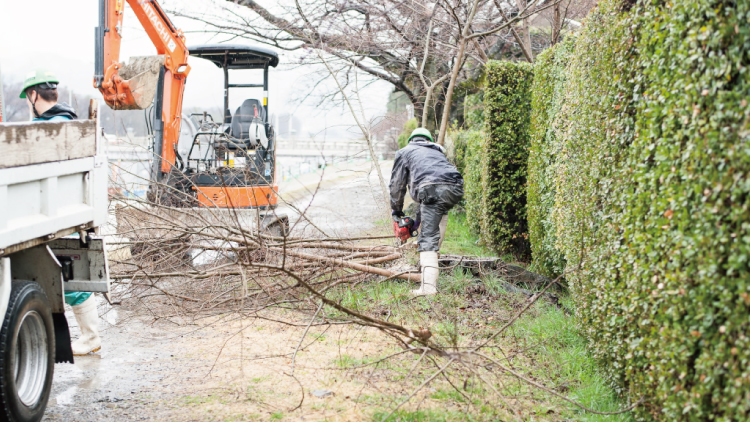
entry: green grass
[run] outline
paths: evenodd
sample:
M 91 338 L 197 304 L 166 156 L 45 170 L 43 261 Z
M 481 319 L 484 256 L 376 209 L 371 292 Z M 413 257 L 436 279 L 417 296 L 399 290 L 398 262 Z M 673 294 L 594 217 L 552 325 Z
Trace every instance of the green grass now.
M 389 321 L 409 327 L 429 327 L 433 335 L 431 341 L 448 349 L 475 344 L 489 337 L 525 304 L 526 296 L 509 293 L 503 288 L 504 280 L 489 274 L 480 281 L 456 267 L 452 272 L 441 274 L 439 284 L 440 294 L 430 297 L 413 298 L 408 292 L 415 286 L 411 283 L 393 280 L 362 284 L 354 288 L 344 286 L 332 290 L 329 297 L 352 309 L 384 319 L 387 314 Z M 616 411 L 625 407 L 598 368 L 595 360 L 587 350 L 585 339 L 577 326 L 575 317 L 541 300 L 516 322 L 507 333 L 496 339 L 496 344 L 510 352 L 523 350 L 512 362 L 513 367 L 591 409 L 606 412 Z M 451 412 L 448 407 L 466 402 L 464 395 L 449 387 L 437 385 L 429 397 L 433 404 L 424 409 L 409 409 L 408 405 L 394 414 L 388 421 L 410 421 L 439 422 L 472 420 L 489 421 L 504 417 L 503 410 L 482 398 L 494 396 L 480 381 L 461 388 L 472 400 L 473 413 Z M 607 421 L 624 422 L 633 420 L 630 414 L 605 416 L 588 413 L 548 393 L 516 380 L 504 385 L 504 393 L 512 397 L 531 397 L 532 408 L 526 408 L 526 414 L 537 420 Z M 466 218 L 460 211 L 449 214 L 448 232 L 442 252 L 486 256 L 491 254 L 476 242 L 477 238 L 466 226 Z M 391 381 L 398 381 L 411 371 L 413 361 L 405 358 L 379 362 L 379 368 L 386 369 Z M 382 421 L 390 412 L 389 408 L 397 398 L 391 397 L 380 403 L 370 403 L 374 409 L 373 421 Z M 379 358 L 359 359 L 349 355 L 341 355 L 332 363 L 339 368 L 351 368 Z M 565 293 L 557 293 L 568 309 L 574 309 Z M 441 406 L 440 411 L 434 409 L 435 400 Z M 419 383 L 419 378 L 412 375 L 413 381 Z M 383 351 L 383 356 L 389 355 L 392 351 Z
M 470 274 L 465 273 L 463 269 L 459 268 L 455 268 L 450 276 L 442 277 L 440 287 L 441 291 L 454 294 L 459 293 L 463 293 L 468 285 L 474 281 Z
M 387 419 L 390 412 L 386 411 L 375 413 L 372 418 L 373 422 L 441 422 L 464 421 L 470 421 L 475 420 L 469 415 L 458 412 L 450 412 L 431 410 L 423 410 L 413 411 L 399 410 Z
M 604 412 L 613 412 L 625 407 L 598 367 L 597 363 L 586 347 L 586 341 L 576 324 L 575 316 L 565 315 L 562 310 L 543 303 L 538 312 L 521 318 L 513 327 L 513 332 L 517 337 L 526 338 L 530 341 L 546 341 L 535 350 L 539 353 L 536 358 L 549 363 L 555 368 L 556 376 L 562 381 L 557 384 L 567 387 L 566 396 L 594 410 Z M 452 211 L 449 215 L 448 231 L 443 246 L 445 253 L 468 254 L 472 250 L 474 255 L 485 256 L 492 254 L 478 243 L 478 237 L 466 224 L 465 213 Z M 574 420 L 595 422 L 602 421 L 624 422 L 633 420 L 630 413 L 609 416 L 591 414 L 571 405 L 569 409 L 570 415 Z M 505 295 L 500 278 L 489 276 L 483 279 L 484 286 L 488 293 L 494 296 Z M 467 278 L 462 271 L 454 271 L 453 280 L 447 282 L 466 286 Z M 563 297 L 563 302 L 568 309 L 574 309 L 568 297 Z M 456 287 L 450 286 L 448 290 L 457 291 Z
M 343 298 L 342 304 L 354 307 L 362 312 L 375 311 L 386 308 L 391 312 L 390 321 L 412 327 L 429 326 L 433 334 L 432 340 L 448 348 L 474 343 L 496 331 L 505 321 L 499 314 L 509 315 L 515 313 L 525 301 L 525 296 L 508 293 L 502 289 L 500 279 L 490 276 L 481 280 L 488 295 L 482 297 L 487 305 L 484 309 L 469 310 L 466 289 L 469 284 L 477 282 L 459 270 L 454 270 L 453 274 L 442 275 L 439 282 L 441 293 L 433 297 L 413 299 L 408 293 L 411 284 L 394 281 L 364 284 L 357 288 L 340 292 Z M 594 359 L 587 350 L 584 337 L 580 333 L 574 317 L 551 305 L 540 302 L 514 324 L 508 334 L 500 343 L 516 349 L 523 349 L 530 345 L 532 350 L 523 358 L 514 361 L 515 367 L 550 386 L 556 386 L 561 394 L 594 410 L 606 412 L 616 411 L 625 407 L 598 368 Z M 568 420 L 583 421 L 632 421 L 630 414 L 607 416 L 591 414 L 537 389 L 533 394 L 546 400 L 531 412 L 542 420 L 564 417 Z M 404 410 L 396 413 L 388 421 L 446 421 L 471 420 L 469 415 L 461 414 L 452 415 L 429 410 L 411 411 Z M 465 403 L 465 398 L 454 390 L 440 389 L 429 398 L 447 403 Z M 362 360 L 349 355 L 341 355 L 332 363 L 339 368 L 351 368 L 376 359 L 376 357 Z M 393 380 L 410 368 L 411 363 L 401 363 L 390 360 L 379 365 L 388 366 Z M 534 388 L 522 383 L 508 386 L 508 393 L 527 396 Z M 472 417 L 478 420 L 493 420 L 490 408 Z M 379 421 L 389 413 L 387 407 L 373 416 L 373 421 Z M 470 397 L 483 397 L 479 389 Z M 475 402 L 475 408 L 483 408 L 482 402 Z
M 352 356 L 345 354 L 343 354 L 335 358 L 333 363 L 337 366 L 341 368 L 349 368 L 361 364 L 360 360 Z
M 544 382 L 565 396 L 595 411 L 611 412 L 620 410 L 627 406 L 616 394 L 599 369 L 595 360 L 587 350 L 585 340 L 576 324 L 575 317 L 567 315 L 560 309 L 545 303 L 540 303 L 513 325 L 508 340 L 533 347 L 529 360 L 514 360 L 515 369 Z M 467 315 L 461 320 L 447 314 L 443 319 L 434 322 L 431 328 L 436 341 L 445 345 L 466 344 L 470 337 L 476 339 L 496 330 L 501 321 L 484 331 L 467 326 L 476 321 Z M 544 396 L 550 400 L 540 404 L 534 413 L 543 420 L 547 419 L 547 411 L 554 410 L 550 415 L 562 416 L 567 420 L 593 422 L 626 422 L 634 420 L 630 413 L 609 416 L 592 414 L 552 396 L 537 390 L 535 395 Z M 415 421 L 438 422 L 458 420 L 474 420 L 468 415 L 452 415 L 430 411 L 402 411 L 397 413 L 388 421 Z M 429 398 L 450 403 L 465 403 L 465 396 L 452 389 L 439 389 Z M 514 394 L 523 395 L 535 389 L 520 382 L 516 387 L 509 385 L 509 391 Z M 482 385 L 466 393 L 472 398 L 483 397 Z M 491 409 L 484 409 L 476 420 L 491 420 Z M 373 415 L 373 421 L 380 421 L 389 413 L 384 410 Z M 435 308 L 444 300 L 437 296 L 432 304 Z M 476 400 L 475 406 L 482 408 L 481 400 Z
M 599 369 L 596 362 L 586 348 L 586 342 L 575 322 L 574 317 L 566 315 L 560 310 L 552 306 L 544 304 L 541 312 L 533 317 L 522 318 L 513 326 L 512 333 L 516 336 L 542 343 L 536 349 L 538 353 L 537 360 L 552 363 L 555 368 L 558 388 L 569 398 L 591 409 L 602 412 L 613 412 L 625 407 Z M 624 422 L 633 420 L 630 413 L 619 415 L 598 415 L 587 412 L 571 404 L 568 408 L 570 417 L 578 421 L 592 421 Z
M 347 289 L 343 291 L 340 298 L 342 306 L 361 311 L 371 309 L 374 304 L 378 304 L 384 306 L 398 303 L 408 296 L 411 287 L 408 283 L 400 282 L 388 282 L 384 283 L 369 283 L 361 288 L 353 289 Z
M 448 215 L 448 224 L 445 238 L 442 245 L 440 253 L 484 257 L 488 257 L 497 256 L 494 252 L 484 246 L 481 242 L 477 234 L 473 232 L 471 228 L 467 223 L 467 216 L 464 210 L 457 207 L 450 211 Z M 518 262 L 512 254 L 508 253 L 499 257 L 506 262 L 526 267 L 528 263 L 522 262 Z
M 565 394 L 570 398 L 594 410 L 605 412 L 613 412 L 625 407 L 598 367 L 596 361 L 586 348 L 586 341 L 576 324 L 575 317 L 566 315 L 560 309 L 544 304 L 539 312 L 520 319 L 513 327 L 513 332 L 516 336 L 538 341 L 547 340 L 535 350 L 539 353 L 537 358 L 550 363 L 555 369 L 561 381 L 557 385 L 564 385 L 567 390 Z M 489 257 L 492 253 L 478 243 L 478 236 L 467 226 L 465 213 L 453 210 L 449 215 L 448 229 L 441 252 L 457 254 L 470 254 Z M 571 418 L 580 421 L 614 421 L 621 422 L 633 420 L 630 413 L 610 416 L 591 414 L 571 405 L 569 409 Z M 452 278 L 442 285 L 449 291 L 454 293 L 465 287 L 469 281 L 462 271 L 454 270 Z M 490 295 L 497 296 L 504 294 L 499 277 L 488 276 L 483 279 L 484 287 Z M 562 297 L 563 301 L 568 309 L 574 309 L 568 297 Z
M 198 396 L 200 395 L 192 396 L 186 396 L 181 398 L 184 405 L 198 405 L 212 402 L 217 401 L 221 401 L 221 397 L 218 395 L 214 395 L 213 394 L 206 396 Z
M 478 236 L 472 232 L 466 221 L 466 215 L 463 211 L 453 209 L 448 215 L 448 224 L 445 238 L 441 248 L 441 253 L 461 255 L 484 256 L 495 256 L 492 252 L 479 243 Z

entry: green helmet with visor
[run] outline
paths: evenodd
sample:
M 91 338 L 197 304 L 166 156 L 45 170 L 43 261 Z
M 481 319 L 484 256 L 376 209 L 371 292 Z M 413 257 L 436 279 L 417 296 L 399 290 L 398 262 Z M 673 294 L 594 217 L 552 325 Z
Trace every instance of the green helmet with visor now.
M 435 142 L 430 132 L 430 131 L 425 128 L 418 128 L 413 130 L 407 142 L 411 142 L 414 137 L 419 136 L 427 138 L 431 142 Z
M 24 81 L 22 89 L 19 98 L 26 98 L 26 92 L 29 87 L 37 86 L 38 85 L 45 89 L 55 89 L 60 80 L 50 71 L 42 69 L 38 69 L 28 75 Z

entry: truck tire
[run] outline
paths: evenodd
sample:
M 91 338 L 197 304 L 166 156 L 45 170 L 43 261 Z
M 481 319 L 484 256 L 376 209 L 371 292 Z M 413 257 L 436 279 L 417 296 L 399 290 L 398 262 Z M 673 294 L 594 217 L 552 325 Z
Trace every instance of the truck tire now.
M 0 332 L 0 403 L 2 407 L 0 414 L 0 421 L 17 422 L 41 421 L 44 414 L 51 390 L 54 366 L 55 343 L 54 330 L 49 301 L 42 288 L 35 281 L 13 282 L 9 305 Z

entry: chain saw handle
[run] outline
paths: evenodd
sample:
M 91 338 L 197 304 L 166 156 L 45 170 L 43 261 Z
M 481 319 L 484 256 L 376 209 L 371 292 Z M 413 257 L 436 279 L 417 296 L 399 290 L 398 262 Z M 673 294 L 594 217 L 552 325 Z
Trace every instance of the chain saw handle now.
M 400 240 L 402 244 L 406 242 L 410 237 L 416 237 L 419 233 L 413 229 L 415 222 L 412 218 L 407 216 L 401 217 L 393 216 L 394 223 L 393 221 L 394 234 L 396 238 Z

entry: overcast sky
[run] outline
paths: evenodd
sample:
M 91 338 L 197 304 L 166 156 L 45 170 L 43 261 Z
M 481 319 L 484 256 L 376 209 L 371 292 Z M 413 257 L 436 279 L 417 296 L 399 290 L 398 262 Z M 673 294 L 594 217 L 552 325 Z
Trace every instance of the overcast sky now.
M 94 29 L 98 23 L 98 0 L 0 0 L 0 68 L 5 79 L 22 80 L 26 74 L 39 67 L 51 69 L 61 79 L 61 83 L 78 92 L 101 98 L 100 94 L 92 85 L 94 66 Z M 279 113 L 283 110 L 293 110 L 295 115 L 303 121 L 303 132 L 317 132 L 327 126 L 355 124 L 349 113 L 339 107 L 316 108 L 314 104 L 297 104 L 292 101 L 309 83 L 308 75 L 311 69 L 291 69 L 290 63 L 295 61 L 294 54 L 279 52 L 281 65 L 271 73 L 270 88 L 270 113 Z M 219 68 L 203 60 L 194 58 L 188 61 L 192 69 L 186 87 L 184 107 L 222 107 L 223 74 Z M 122 47 L 120 60 L 126 63 L 129 56 L 155 55 L 155 49 L 130 8 L 126 7 Z M 367 90 L 368 118 L 384 113 L 390 85 L 380 82 Z M 230 90 L 230 109 L 236 109 L 244 98 L 260 98 L 260 90 Z M 262 82 L 262 71 L 238 71 L 230 73 L 230 80 L 240 82 Z M 187 35 L 187 45 L 220 42 L 221 38 L 214 35 L 191 33 Z M 186 32 L 204 29 L 203 25 L 186 19 L 172 19 L 176 26 Z M 189 4 L 198 10 L 211 6 L 206 0 L 191 0 Z M 167 8 L 174 0 L 159 2 Z M 246 40 L 235 40 L 231 43 L 252 43 Z M 182 9 L 188 2 L 180 2 Z M 5 95 L 17 95 L 6 91 Z

